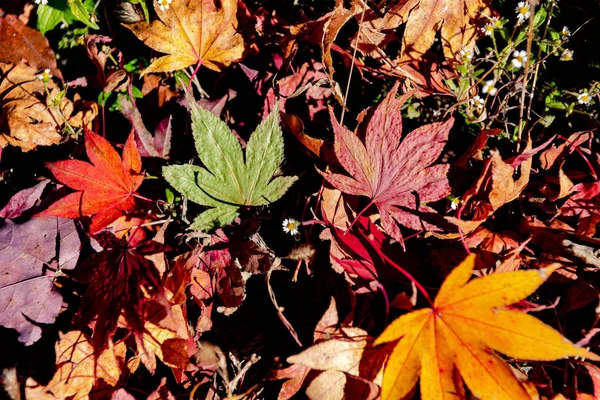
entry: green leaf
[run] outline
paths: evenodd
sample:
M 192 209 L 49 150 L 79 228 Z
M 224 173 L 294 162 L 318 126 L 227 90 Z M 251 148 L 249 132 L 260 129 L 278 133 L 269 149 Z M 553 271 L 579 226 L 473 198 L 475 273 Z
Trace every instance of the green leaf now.
M 53 29 L 63 20 L 65 15 L 65 11 L 46 5 L 40 4 L 37 8 L 37 29 L 43 34 Z
M 208 230 L 228 224 L 236 217 L 240 206 L 259 206 L 266 205 L 281 198 L 298 178 L 294 176 L 278 176 L 281 163 L 283 159 L 283 137 L 279 122 L 279 110 L 278 105 L 259 125 L 248 141 L 245 154 L 237 138 L 224 122 L 212 113 L 198 106 L 194 98 L 186 90 L 186 95 L 192 119 L 192 128 L 196 149 L 204 167 L 192 165 L 177 165 L 163 167 L 163 176 L 173 187 L 193 202 L 211 208 L 199 215 L 190 227 L 191 229 Z
M 190 229 L 206 231 L 218 228 L 226 225 L 232 222 L 239 214 L 236 207 L 223 205 L 216 208 L 209 209 L 198 215 L 190 226 Z
M 76 19 L 82 22 L 90 28 L 98 30 L 99 28 L 97 24 L 92 20 L 92 16 L 85 6 L 81 0 L 68 0 L 69 8 Z

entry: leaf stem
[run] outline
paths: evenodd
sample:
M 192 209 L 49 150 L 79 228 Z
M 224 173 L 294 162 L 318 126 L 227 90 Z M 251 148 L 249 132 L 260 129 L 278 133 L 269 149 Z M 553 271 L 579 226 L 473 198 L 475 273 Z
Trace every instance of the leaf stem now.
M 147 198 L 136 193 L 133 193 L 133 197 L 139 198 L 139 199 L 150 202 L 154 202 L 154 200 Z
M 190 91 L 192 83 L 194 80 L 200 67 L 202 64 L 202 60 L 200 59 L 197 64 L 190 78 L 188 85 L 188 91 Z
M 368 209 L 374 204 L 374 200 L 371 200 L 368 205 L 363 208 L 357 215 L 354 219 L 353 221 L 346 231 L 347 232 L 351 231 L 356 222 L 357 222 L 364 212 Z
M 375 239 L 373 239 L 361 232 L 361 235 L 370 243 L 373 248 L 382 259 L 384 261 L 391 265 L 400 272 L 416 286 L 418 290 L 422 293 L 424 297 L 433 309 L 433 302 L 430 297 L 425 288 L 407 271 L 399 265 L 386 255 L 383 252 L 379 247 L 377 243 L 373 243 Z

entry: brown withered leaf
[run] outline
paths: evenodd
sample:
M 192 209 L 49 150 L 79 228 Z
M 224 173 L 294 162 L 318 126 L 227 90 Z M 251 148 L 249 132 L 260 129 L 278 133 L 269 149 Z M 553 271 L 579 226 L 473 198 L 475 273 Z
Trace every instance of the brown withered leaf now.
M 449 221 L 458 226 L 464 234 L 472 232 L 497 210 L 505 204 L 517 199 L 529 182 L 532 160 L 531 156 L 520 164 L 520 176 L 516 179 L 514 178 L 515 168 L 508 163 L 503 161 L 498 151 L 493 150 L 490 157 L 486 162 L 478 179 L 474 184 L 463 196 L 461 201 L 466 204 L 464 212 L 471 215 L 470 220 L 464 220 L 453 217 L 444 217 Z M 532 150 L 531 140 L 523 152 L 528 152 Z
M 61 97 L 61 92 L 57 85 L 51 80 L 45 83 L 37 77 L 36 69 L 23 63 L 15 65 L 0 63 L 0 95 L 0 148 L 9 145 L 21 147 L 23 151 L 29 151 L 40 145 L 48 146 L 59 143 L 63 138 L 61 132 L 66 128 L 61 113 L 73 128 L 87 127 L 91 128 L 92 122 L 97 114 L 97 104 L 80 100 L 76 97 L 73 103 L 65 97 Z M 57 107 L 53 106 L 53 101 L 60 101 Z
M 27 26 L 16 15 L 10 15 L 0 16 L 0 63 L 18 64 L 25 59 L 35 70 L 50 69 L 51 73 L 62 80 L 62 75 L 57 65 L 54 53 L 50 47 L 49 43 L 45 36 L 38 31 Z
M 118 383 L 121 373 L 120 366 L 124 361 L 127 349 L 124 342 L 115 345 L 113 349 L 108 349 L 100 354 L 98 358 L 94 358 L 94 350 L 87 336 L 82 331 L 71 331 L 66 333 L 59 333 L 59 340 L 55 346 L 57 370 L 52 379 L 46 386 L 39 385 L 33 378 L 28 378 L 25 391 L 27 399 L 47 400 L 72 398 L 83 399 L 87 398 L 94 385 L 101 379 L 112 387 Z
M 543 169 L 548 170 L 559 163 L 569 154 L 575 151 L 578 147 L 592 138 L 591 132 L 583 131 L 574 133 L 564 142 L 558 145 L 552 144 L 548 149 L 541 153 L 540 158 L 540 164 Z
M 402 50 L 400 56 L 395 62 L 402 64 L 421 59 L 433 44 L 436 34 L 440 31 L 442 45 L 446 59 L 453 63 L 461 63 L 460 50 L 472 50 L 477 36 L 477 20 L 491 15 L 490 0 L 408 0 L 398 2 L 387 11 L 383 17 L 377 18 L 372 15 L 365 15 L 366 21 L 361 28 L 358 43 L 358 50 L 376 57 L 380 57 L 381 47 L 393 40 L 397 28 L 402 24 L 406 24 L 402 39 Z
M 142 362 L 153 375 L 156 369 L 156 358 L 160 359 L 164 363 L 172 368 L 185 369 L 189 361 L 187 353 L 187 346 L 189 335 L 186 322 L 181 305 L 177 305 L 171 307 L 171 316 L 166 318 L 172 319 L 168 325 L 172 326 L 175 330 L 159 326 L 163 322 L 154 320 L 160 318 L 160 313 L 157 314 L 158 318 L 151 318 L 145 324 L 145 331 L 142 338 L 136 337 L 138 351 Z
M 131 30 L 134 34 L 148 46 L 157 51 L 168 55 L 159 58 L 143 71 L 142 75 L 154 72 L 169 72 L 200 64 L 218 72 L 233 62 L 241 60 L 245 52 L 246 47 L 243 36 L 238 32 L 238 19 L 236 15 L 238 10 L 238 0 L 223 0 L 219 2 L 212 0 L 179 0 L 171 3 L 168 8 L 162 8 L 155 2 L 155 11 L 160 19 L 150 23 L 142 22 L 125 26 Z

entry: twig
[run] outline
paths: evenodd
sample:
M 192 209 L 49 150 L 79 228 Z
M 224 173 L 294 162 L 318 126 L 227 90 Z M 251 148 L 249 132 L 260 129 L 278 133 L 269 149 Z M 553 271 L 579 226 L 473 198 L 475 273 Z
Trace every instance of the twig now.
M 266 275 L 266 281 L 269 294 L 271 300 L 277 312 L 278 316 L 282 322 L 286 327 L 297 344 L 301 347 L 303 346 L 295 330 L 291 324 L 283 314 L 283 307 L 279 306 L 276 299 L 275 294 L 270 283 L 271 274 L 275 270 L 280 269 L 280 261 L 276 260 L 273 265 L 269 270 Z
M 358 42 L 360 37 L 361 29 L 364 18 L 366 7 L 363 7 L 359 24 L 353 53 L 348 79 L 344 97 L 344 102 L 342 112 L 340 118 L 340 125 L 343 125 L 349 91 L 351 80 L 355 62 L 358 45 Z
M 531 60 L 531 54 L 533 39 L 534 22 L 535 10 L 539 0 L 529 0 L 530 7 L 531 11 L 530 10 L 529 24 L 527 36 L 527 47 L 526 45 L 527 59 L 525 65 L 524 73 L 523 77 L 521 95 L 519 113 L 518 138 L 517 150 L 520 151 L 522 140 L 522 135 L 525 125 L 523 120 L 524 114 L 525 99 L 527 91 L 527 83 Z

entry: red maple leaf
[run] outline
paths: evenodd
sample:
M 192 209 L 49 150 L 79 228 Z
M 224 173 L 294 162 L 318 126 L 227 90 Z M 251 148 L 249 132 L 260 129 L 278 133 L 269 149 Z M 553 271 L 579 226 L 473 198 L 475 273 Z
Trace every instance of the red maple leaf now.
M 357 133 L 353 133 L 338 123 L 333 114 L 331 116 L 335 138 L 334 149 L 340 164 L 351 176 L 333 173 L 322 173 L 329 183 L 343 192 L 354 195 L 370 197 L 371 201 L 363 211 L 373 205 L 378 208 L 383 229 L 395 239 L 402 242 L 402 236 L 399 228 L 394 221 L 413 230 L 434 229 L 433 225 L 422 220 L 422 216 L 435 210 L 423 204 L 442 199 L 451 192 L 447 178 L 448 164 L 433 164 L 439 156 L 447 140 L 449 132 L 454 120 L 451 118 L 444 122 L 425 125 L 407 134 L 401 142 L 402 130 L 402 120 L 400 108 L 407 96 L 395 99 L 397 85 L 374 111 L 366 126 L 365 143 L 360 140 Z
M 142 344 L 142 336 L 146 331 L 144 325 L 151 315 L 155 318 L 157 313 L 164 317 L 171 312 L 159 273 L 152 261 L 148 260 L 146 256 L 166 251 L 166 246 L 151 240 L 132 246 L 125 238 L 119 239 L 109 232 L 105 231 L 93 236 L 103 248 L 101 252 L 94 254 L 80 266 L 74 277 L 80 282 L 89 284 L 82 301 L 81 307 L 75 317 L 76 323 L 86 325 L 96 318 L 92 343 L 96 351 L 103 350 L 116 331 L 119 317 L 122 315 L 133 333 Z
M 107 140 L 89 130 L 85 130 L 85 141 L 86 151 L 91 163 L 77 160 L 69 160 L 47 163 L 47 167 L 58 181 L 77 191 L 55 202 L 47 209 L 41 212 L 36 216 L 55 216 L 67 218 L 74 218 L 93 215 L 89 233 L 95 233 L 135 207 L 135 192 L 142 182 L 140 154 L 135 144 L 133 130 L 124 147 L 122 159 Z

